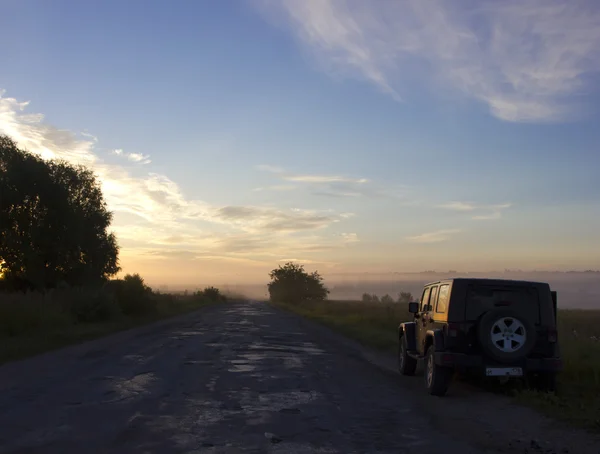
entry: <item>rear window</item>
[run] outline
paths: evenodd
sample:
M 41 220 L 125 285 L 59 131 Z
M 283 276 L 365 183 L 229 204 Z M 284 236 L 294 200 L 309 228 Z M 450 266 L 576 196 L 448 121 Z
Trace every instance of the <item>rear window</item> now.
M 441 286 L 440 287 L 438 299 L 436 310 L 437 313 L 445 313 L 446 311 L 448 301 L 449 297 L 449 286 L 450 285 L 446 284 Z
M 482 285 L 470 285 L 467 290 L 467 295 L 466 316 L 468 320 L 475 320 L 483 313 L 495 308 L 507 307 L 513 310 L 525 317 L 532 322 L 536 323 L 540 323 L 539 299 L 537 289 L 529 287 L 506 287 Z

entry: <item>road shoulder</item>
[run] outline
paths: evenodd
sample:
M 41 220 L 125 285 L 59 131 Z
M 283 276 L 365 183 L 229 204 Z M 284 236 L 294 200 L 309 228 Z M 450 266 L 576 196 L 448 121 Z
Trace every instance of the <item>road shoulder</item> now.
M 271 306 L 276 310 L 300 318 L 307 330 L 319 337 L 321 342 L 334 344 L 345 349 L 350 355 L 358 357 L 383 372 L 394 376 L 398 382 L 398 386 L 409 388 L 417 406 L 423 408 L 427 413 L 435 427 L 445 433 L 454 435 L 471 442 L 488 452 L 565 454 L 569 453 L 586 454 L 598 454 L 600 450 L 600 436 L 576 428 L 568 427 L 563 423 L 542 415 L 533 409 L 521 406 L 508 397 L 491 394 L 464 383 L 454 383 L 445 397 L 441 398 L 426 395 L 419 369 L 415 377 L 400 376 L 397 371 L 395 355 L 374 350 L 336 332 L 327 326 L 311 320 L 277 306 Z

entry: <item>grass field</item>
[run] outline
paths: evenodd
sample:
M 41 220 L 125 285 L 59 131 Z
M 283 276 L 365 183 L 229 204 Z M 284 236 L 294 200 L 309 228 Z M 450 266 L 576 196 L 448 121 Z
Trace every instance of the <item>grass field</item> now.
M 36 293 L 0 293 L 0 364 L 34 355 L 69 345 L 104 336 L 111 333 L 150 323 L 195 310 L 212 301 L 194 295 L 186 296 L 152 293 L 145 302 L 149 304 L 151 309 L 126 315 L 111 301 L 102 301 L 95 307 L 91 307 L 92 296 L 86 291 L 80 292 L 70 290 L 56 295 Z M 86 315 L 96 309 L 96 318 L 82 320 L 80 316 L 83 310 Z M 70 300 L 74 300 L 75 304 L 65 304 Z M 98 311 L 98 307 L 104 311 Z
M 600 339 L 600 310 L 560 310 L 558 318 L 559 326 L 559 339 L 564 365 L 564 369 L 559 378 L 559 391 L 556 395 L 544 394 L 528 391 L 521 391 L 516 394 L 517 401 L 537 408 L 545 413 L 593 431 L 600 432 L 600 342 L 592 338 Z M 366 345 L 382 351 L 395 352 L 397 347 L 397 327 L 400 322 L 411 320 L 412 316 L 408 311 L 408 305 L 334 301 L 328 301 L 324 303 L 306 303 L 299 305 L 278 304 L 279 306 L 324 324 Z

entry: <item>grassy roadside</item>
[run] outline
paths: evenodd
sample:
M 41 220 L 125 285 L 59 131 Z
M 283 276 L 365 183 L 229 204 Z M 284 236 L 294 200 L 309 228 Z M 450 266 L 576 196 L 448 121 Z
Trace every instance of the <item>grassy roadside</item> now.
M 595 432 L 600 432 L 600 341 L 592 339 L 600 337 L 600 311 L 582 310 L 560 310 L 559 315 L 559 337 L 564 365 L 564 369 L 559 378 L 559 394 L 549 395 L 528 391 L 518 392 L 515 398 L 517 402 L 531 406 L 548 415 Z M 277 306 L 321 323 L 365 345 L 382 351 L 395 352 L 397 347 L 396 339 L 396 330 L 399 323 L 411 319 L 407 305 L 368 303 L 346 301 L 328 301 L 324 303 L 304 303 L 300 305 L 277 303 Z
M 39 295 L 28 295 L 0 294 L 0 364 L 28 357 L 67 346 L 102 337 L 120 331 L 144 325 L 190 312 L 210 304 L 218 304 L 208 299 L 191 296 L 184 296 L 152 294 L 152 309 L 142 313 L 126 315 L 118 312 L 102 320 L 81 322 L 63 307 Z

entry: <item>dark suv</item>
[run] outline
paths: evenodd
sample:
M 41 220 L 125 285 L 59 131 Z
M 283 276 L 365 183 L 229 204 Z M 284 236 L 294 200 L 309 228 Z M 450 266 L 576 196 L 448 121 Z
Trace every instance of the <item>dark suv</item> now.
M 536 388 L 551 391 L 555 389 L 557 371 L 561 369 L 556 326 L 557 308 L 556 295 L 546 283 L 507 280 L 475 279 L 460 278 L 441 281 L 425 285 L 420 302 L 409 303 L 409 311 L 414 314 L 414 321 L 401 323 L 398 329 L 398 368 L 403 375 L 414 375 L 418 360 L 425 359 L 425 384 L 430 394 L 440 396 L 445 394 L 456 369 L 496 377 L 523 377 Z

